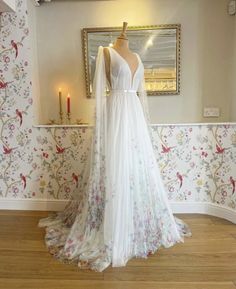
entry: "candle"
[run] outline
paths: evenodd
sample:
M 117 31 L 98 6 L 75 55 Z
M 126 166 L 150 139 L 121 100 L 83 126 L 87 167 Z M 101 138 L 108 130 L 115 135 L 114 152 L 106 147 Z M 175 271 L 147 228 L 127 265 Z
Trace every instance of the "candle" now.
M 67 113 L 70 113 L 70 95 L 68 92 L 67 99 Z
M 60 113 L 62 113 L 62 101 L 61 96 L 62 98 L 61 88 L 59 88 L 59 101 Z

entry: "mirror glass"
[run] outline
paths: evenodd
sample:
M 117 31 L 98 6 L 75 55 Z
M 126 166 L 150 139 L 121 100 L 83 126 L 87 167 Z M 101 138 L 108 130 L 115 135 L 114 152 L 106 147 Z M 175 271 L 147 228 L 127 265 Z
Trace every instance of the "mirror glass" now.
M 151 95 L 180 94 L 180 80 L 180 24 L 171 24 L 169 25 L 128 27 L 127 32 L 127 36 L 129 40 L 129 47 L 132 51 L 137 52 L 140 56 L 144 65 L 145 71 L 145 83 L 148 96 Z M 112 28 L 107 27 L 103 28 L 84 28 L 82 32 L 83 34 L 83 48 L 85 64 L 86 83 L 87 93 L 87 97 L 91 97 L 92 84 L 95 68 L 97 51 L 99 46 L 108 46 L 112 44 L 119 35 L 123 27 L 114 27 Z

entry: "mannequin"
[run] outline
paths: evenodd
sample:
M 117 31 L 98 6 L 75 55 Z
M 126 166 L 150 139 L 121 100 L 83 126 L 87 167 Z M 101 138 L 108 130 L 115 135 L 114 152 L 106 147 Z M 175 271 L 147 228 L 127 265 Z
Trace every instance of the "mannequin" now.
M 113 48 L 107 47 L 111 67 L 116 69 L 110 71 L 112 83 L 109 97 L 105 94 L 107 84 L 103 45 L 98 48 L 93 86 L 93 94 L 95 98 L 95 112 L 94 117 L 95 123 L 87 160 L 79 182 L 78 190 L 73 190 L 72 198 L 63 211 L 49 216 L 40 220 L 39 227 L 47 227 L 45 239 L 49 252 L 64 263 L 77 263 L 81 269 L 90 269 L 101 272 L 111 265 L 115 267 L 125 266 L 129 259 L 136 257 L 146 258 L 158 250 L 162 246 L 167 248 L 178 242 L 184 242 L 184 236 L 191 236 L 191 231 L 185 222 L 173 216 L 155 156 L 150 125 L 144 76 L 144 67 L 138 54 L 132 53 L 129 49 L 124 25 L 123 31 L 117 39 Z M 132 81 L 132 71 L 136 70 Z M 135 57 L 141 62 L 136 63 Z
M 127 22 L 123 22 L 123 28 L 121 33 L 119 37 L 118 36 L 112 47 L 116 52 L 120 54 L 120 56 L 124 58 L 129 66 L 131 71 L 132 75 L 133 76 L 138 66 L 138 61 L 137 57 L 129 48 L 129 41 L 126 34 L 126 31 L 128 23 Z M 110 78 L 110 57 L 109 50 L 108 48 L 104 48 L 104 53 L 105 65 L 106 75 L 109 82 L 111 83 Z

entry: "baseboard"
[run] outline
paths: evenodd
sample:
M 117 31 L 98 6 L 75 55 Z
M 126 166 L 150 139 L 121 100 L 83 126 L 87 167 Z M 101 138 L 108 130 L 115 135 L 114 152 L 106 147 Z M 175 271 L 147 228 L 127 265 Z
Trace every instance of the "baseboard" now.
M 173 213 L 190 213 L 205 214 L 214 216 L 222 218 L 230 221 L 236 224 L 236 210 L 208 202 L 170 202 Z M 16 210 L 49 211 L 61 211 L 65 206 L 65 204 L 69 201 L 65 200 L 53 200 L 31 199 L 0 199 L 0 210 Z
M 208 202 L 170 202 L 173 212 L 178 214 L 179 213 L 190 213 L 205 214 L 225 219 L 232 222 L 236 224 L 236 210 L 216 204 Z
M 21 210 L 42 211 L 60 211 L 64 208 L 66 203 L 68 202 L 67 200 L 43 199 L 0 199 L 0 210 Z

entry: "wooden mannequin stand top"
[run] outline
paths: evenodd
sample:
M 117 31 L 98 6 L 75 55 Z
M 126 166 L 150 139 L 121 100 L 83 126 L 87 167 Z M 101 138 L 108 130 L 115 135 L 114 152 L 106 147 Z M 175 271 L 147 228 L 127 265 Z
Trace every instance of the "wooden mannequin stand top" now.
M 130 68 L 132 74 L 133 76 L 138 66 L 138 61 L 137 57 L 129 48 L 129 41 L 126 35 L 127 22 L 123 22 L 123 29 L 119 37 L 118 36 L 112 47 L 112 49 L 116 50 L 127 62 Z M 110 75 L 110 55 L 109 50 L 108 48 L 104 48 L 104 49 L 105 69 L 107 78 L 111 84 Z

